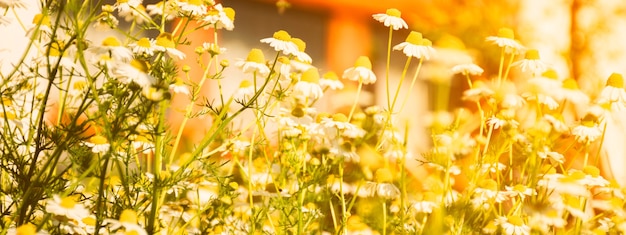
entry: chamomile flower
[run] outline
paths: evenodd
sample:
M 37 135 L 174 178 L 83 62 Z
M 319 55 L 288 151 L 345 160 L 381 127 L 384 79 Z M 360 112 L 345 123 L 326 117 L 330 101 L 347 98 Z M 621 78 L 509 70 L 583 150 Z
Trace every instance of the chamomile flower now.
M 498 186 L 496 182 L 492 179 L 487 179 L 480 181 L 478 187 L 475 188 L 473 194 L 472 203 L 475 208 L 479 208 L 488 209 L 492 203 L 500 203 L 506 200 L 507 196 L 505 192 L 498 191 Z
M 181 51 L 176 49 L 176 44 L 173 42 L 172 35 L 168 33 L 162 33 L 157 37 L 156 42 L 156 47 L 155 45 L 156 50 L 166 52 L 170 57 L 177 58 L 181 60 L 185 58 L 185 54 Z
M 182 1 L 178 2 L 178 6 L 180 11 L 180 14 L 186 17 L 189 17 L 193 19 L 197 19 L 204 16 L 207 12 L 207 7 L 202 0 L 190 0 L 186 1 Z
M 159 101 L 163 100 L 164 95 L 164 91 L 163 90 L 158 88 L 159 87 L 151 86 L 147 86 L 142 88 L 142 95 L 148 99 L 154 101 Z
M 266 61 L 263 53 L 260 49 L 254 48 L 248 53 L 246 60 L 237 61 L 235 65 L 239 68 L 245 73 L 256 73 L 258 76 L 265 77 L 270 74 L 270 68 L 266 65 Z
M 475 83 L 474 81 L 472 88 L 469 89 L 463 92 L 463 96 L 462 99 L 465 100 L 476 102 L 480 101 L 482 99 L 487 99 L 491 97 L 495 94 L 495 91 L 493 90 L 486 84 L 482 81 L 476 81 Z
M 113 59 L 125 61 L 129 61 L 133 56 L 133 52 L 129 49 L 123 46 L 117 38 L 113 36 L 109 36 L 103 40 L 101 46 L 92 47 L 94 52 L 99 53 L 108 53 Z
M 540 74 L 548 70 L 548 64 L 547 64 L 541 60 L 539 54 L 538 50 L 534 49 L 531 49 L 526 51 L 524 59 L 513 63 L 512 66 L 520 66 L 522 72 L 530 71 L 533 76 L 537 74 Z
M 143 5 L 139 5 L 131 11 L 130 10 L 127 14 L 119 13 L 119 15 L 124 17 L 125 21 L 130 22 L 134 22 L 137 24 L 141 24 L 145 23 L 149 21 L 149 17 L 144 6 Z
M 157 15 L 165 17 L 167 21 L 169 21 L 175 19 L 177 11 L 176 10 L 177 6 L 174 2 L 167 0 L 163 0 L 165 1 L 160 1 L 155 4 L 150 4 L 145 7 L 147 11 L 150 16 L 154 16 Z
M 532 78 L 528 80 L 529 85 L 533 87 L 531 89 L 547 93 L 554 93 L 554 91 L 560 89 L 563 83 L 559 80 L 558 75 L 554 69 L 548 69 L 539 76 Z
M 182 79 L 177 77 L 175 80 L 175 82 L 170 85 L 169 88 L 173 93 L 177 94 L 181 94 L 190 95 L 190 92 L 188 87 Z
M 26 35 L 29 37 L 33 36 L 33 34 L 37 34 L 38 38 L 40 35 L 42 40 L 46 40 L 49 39 L 49 38 L 52 33 L 51 24 L 49 16 L 39 13 L 34 16 L 32 22 L 33 26 L 27 30 Z M 44 34 L 39 34 L 39 33 L 43 33 Z
M 319 83 L 319 71 L 315 68 L 311 68 L 302 74 L 300 80 L 294 86 L 293 90 L 293 94 L 296 98 L 304 100 L 316 100 L 322 97 L 323 91 Z
M 530 226 L 526 225 L 523 220 L 523 219 L 518 216 L 512 215 L 510 216 L 504 217 L 500 217 L 496 219 L 495 218 L 495 223 L 499 225 L 502 229 L 505 235 L 529 235 L 531 231 L 531 230 Z
M 117 0 L 115 4 L 113 6 L 115 10 L 118 10 L 118 13 L 122 16 L 124 16 L 128 14 L 138 7 L 142 4 L 142 0 Z
M 460 74 L 465 76 L 468 75 L 481 76 L 484 71 L 481 67 L 475 64 L 471 63 L 467 64 L 460 64 L 455 66 L 451 69 L 454 74 Z
M 134 83 L 142 87 L 148 87 L 152 85 L 156 84 L 156 79 L 148 74 L 149 70 L 149 66 L 148 62 L 143 60 L 133 59 L 127 65 L 126 63 L 118 65 L 113 72 L 120 82 L 127 84 Z
M 552 97 L 544 94 L 539 94 L 525 93 L 521 95 L 529 101 L 535 101 L 539 104 L 545 105 L 549 110 L 554 110 L 558 108 L 559 106 L 558 102 Z
M 507 125 L 511 127 L 516 128 L 519 124 L 517 121 L 509 118 L 507 118 L 499 114 L 497 114 L 487 119 L 486 124 L 490 127 L 496 129 L 498 129 Z
M 572 133 L 575 137 L 575 138 L 579 143 L 583 143 L 587 144 L 592 142 L 599 138 L 603 134 L 598 124 L 597 117 L 591 114 L 587 114 L 583 119 L 580 124 L 572 129 Z
M 216 4 L 208 11 L 206 15 L 202 20 L 203 24 L 207 24 L 206 25 L 205 29 L 210 28 L 215 28 L 219 29 L 223 28 L 231 32 L 234 28 L 235 10 L 229 7 L 224 7 L 220 4 Z
M 324 89 L 340 90 L 344 88 L 344 84 L 339 80 L 339 78 L 336 73 L 331 71 L 332 72 L 328 72 L 323 75 L 322 76 L 319 81 L 321 87 Z
M 406 39 L 405 41 L 393 47 L 393 50 L 401 50 L 408 57 L 414 57 L 420 59 L 429 60 L 435 51 L 430 40 L 422 38 L 422 34 L 418 32 L 412 31 Z
M 109 142 L 108 141 L 104 136 L 99 135 L 95 135 L 88 139 L 90 140 L 83 143 L 87 146 L 91 148 L 93 153 L 105 153 L 109 150 L 110 146 Z
M 142 153 L 146 154 L 153 153 L 155 150 L 155 145 L 154 141 L 150 140 L 151 138 L 145 134 L 139 134 L 131 137 L 132 143 L 133 148 L 139 152 Z
M 293 54 L 298 60 L 307 63 L 312 63 L 312 59 L 306 52 L 305 54 L 306 44 L 303 40 L 293 37 L 295 38 L 291 38 L 291 41 L 297 46 L 298 50 L 298 51 Z
M 117 28 L 119 24 L 119 20 L 111 13 L 107 12 L 102 12 L 97 18 L 94 22 L 93 26 L 96 30 L 101 31 L 106 31 L 108 30 Z
M 190 190 L 186 194 L 186 198 L 195 204 L 203 206 L 207 206 L 213 201 L 219 198 L 219 186 L 217 183 L 208 181 L 201 181 L 200 183 L 194 184 Z
M 432 213 L 434 209 L 439 208 L 439 204 L 438 203 L 440 200 L 435 193 L 431 192 L 432 191 L 428 191 L 423 193 L 423 195 L 419 195 L 423 198 L 422 199 L 416 202 L 411 205 L 411 209 L 415 210 L 415 212 L 428 214 Z
M 25 8 L 27 5 L 25 1 L 23 0 L 0 0 L 0 7 L 3 8 L 7 9 L 10 8 Z
M 588 95 L 579 89 L 578 84 L 575 79 L 565 79 L 562 83 L 561 89 L 558 89 L 557 96 L 558 99 L 568 101 L 578 105 L 586 105 L 591 101 Z
M 606 104 L 610 105 L 611 109 L 617 111 L 626 109 L 626 91 L 624 88 L 624 79 L 622 75 L 618 73 L 612 73 L 607 80 L 606 85 L 602 90 L 598 98 L 597 103 L 602 104 Z
M 273 34 L 273 36 L 274 37 L 261 39 L 260 42 L 269 44 L 270 46 L 276 50 L 276 51 L 281 52 L 286 55 L 295 55 L 299 51 L 297 45 L 291 41 L 291 37 L 287 32 L 283 30 L 279 30 Z
M 538 151 L 537 154 L 537 156 L 542 159 L 547 159 L 553 161 L 557 163 L 563 164 L 565 160 L 565 157 L 560 153 L 554 151 L 550 151 L 547 147 L 542 151 Z
M 47 200 L 45 208 L 46 212 L 58 216 L 58 220 L 68 220 L 79 221 L 86 217 L 90 215 L 89 211 L 85 208 L 83 204 L 78 203 L 75 198 L 70 197 L 66 197 L 62 198 L 58 195 L 54 195 L 52 199 Z
M 201 47 L 200 47 L 196 49 L 196 53 L 201 54 L 206 52 L 210 54 L 212 56 L 211 57 L 222 54 L 227 51 L 227 49 L 219 46 L 219 45 L 214 43 L 204 42 Z
M 49 52 L 46 57 L 45 55 L 34 59 L 37 64 L 45 66 L 46 64 L 54 65 L 58 63 L 61 67 L 68 69 L 77 69 L 78 67 L 73 61 L 72 59 L 68 58 L 68 52 L 65 47 L 63 42 L 60 41 L 50 42 L 49 48 Z
M 394 30 L 402 29 L 403 28 L 407 29 L 408 27 L 407 23 L 401 18 L 401 13 L 398 9 L 392 8 L 388 9 L 387 9 L 385 13 L 374 14 L 373 17 L 376 20 L 382 23 L 387 27 L 391 27 Z
M 246 102 L 250 100 L 254 95 L 256 91 L 252 83 L 248 80 L 243 80 L 240 84 L 238 89 L 237 89 L 233 95 L 234 99 L 239 101 Z
M 371 84 L 376 82 L 376 76 L 372 70 L 372 66 L 370 60 L 367 56 L 360 56 L 356 61 L 354 66 L 345 70 L 342 77 L 349 80 L 362 82 L 364 84 Z
M 129 44 L 130 48 L 131 48 L 133 53 L 136 55 L 144 57 L 150 57 L 154 55 L 155 51 L 157 51 L 156 41 L 153 39 L 151 39 L 144 37 L 142 38 L 141 38 L 135 42 Z
M 105 221 L 109 224 L 111 230 L 117 232 L 116 234 L 128 234 L 145 235 L 149 234 L 138 224 L 139 219 L 139 215 L 134 210 L 128 209 L 124 209 L 121 213 L 118 220 L 109 219 Z
M 490 36 L 486 38 L 486 42 L 491 42 L 499 47 L 504 48 L 506 53 L 515 53 L 513 54 L 519 53 L 524 50 L 524 46 L 520 44 L 517 40 L 514 39 L 514 31 L 509 28 L 500 28 L 498 32 L 497 36 Z
M 400 191 L 397 186 L 392 183 L 393 179 L 393 175 L 390 169 L 386 168 L 381 168 L 376 171 L 375 176 L 376 182 L 369 182 L 364 186 L 363 190 L 365 190 L 366 194 L 372 197 L 374 196 L 379 197 L 386 200 L 392 200 L 397 199 L 400 195 Z
M 536 190 L 534 189 L 521 184 L 517 184 L 519 185 L 511 186 L 505 186 L 505 194 L 510 197 L 517 197 L 521 200 L 523 200 L 527 197 L 532 196 L 537 194 Z
M 545 233 L 548 233 L 550 230 L 550 228 L 562 228 L 567 225 L 567 221 L 563 217 L 563 212 L 559 210 L 553 209 L 549 209 L 543 212 L 533 213 L 529 219 L 528 225 L 532 227 L 536 228 Z

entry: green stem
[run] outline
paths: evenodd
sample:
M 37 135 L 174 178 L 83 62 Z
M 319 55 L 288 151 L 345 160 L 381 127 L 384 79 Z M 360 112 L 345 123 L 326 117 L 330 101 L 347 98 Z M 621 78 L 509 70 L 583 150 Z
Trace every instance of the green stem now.
M 355 111 L 356 107 L 359 102 L 360 94 L 362 89 L 362 85 L 363 85 L 362 79 L 360 79 L 358 85 L 355 101 L 354 102 L 348 117 L 348 122 L 350 122 L 353 115 Z
M 391 110 L 392 104 L 391 106 L 390 92 L 389 77 L 390 65 L 390 61 L 391 47 L 392 37 L 393 27 L 389 27 L 389 32 L 387 48 L 386 66 L 385 73 L 386 88 L 387 102 L 388 106 Z

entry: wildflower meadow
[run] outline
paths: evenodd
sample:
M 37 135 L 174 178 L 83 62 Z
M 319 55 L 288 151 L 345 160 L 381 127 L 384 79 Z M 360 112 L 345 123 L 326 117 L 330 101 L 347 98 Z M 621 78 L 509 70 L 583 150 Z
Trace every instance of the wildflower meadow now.
M 461 108 L 435 110 L 427 124 L 428 150 L 418 150 L 407 141 L 415 134 L 396 116 L 414 102 L 400 87 L 412 89 L 419 83 L 421 69 L 438 53 L 432 42 L 419 32 L 411 31 L 397 8 L 375 14 L 369 19 L 388 28 L 385 73 L 374 73 L 369 56 L 354 58 L 354 65 L 342 71 L 321 71 L 306 51 L 306 42 L 282 29 L 261 39 L 245 58 L 231 61 L 222 58 L 230 51 L 218 41 L 220 32 L 236 30 L 236 10 L 211 0 L 166 0 L 153 4 L 143 4 L 141 0 L 118 0 L 113 6 L 90 0 L 43 0 L 32 6 L 20 0 L 0 0 L 0 28 L 17 23 L 28 40 L 17 62 L 1 61 L 0 170 L 0 234 L 497 234 L 621 234 L 626 232 L 625 188 L 601 166 L 607 126 L 616 121 L 614 114 L 626 110 L 626 93 L 623 75 L 614 72 L 601 90 L 584 93 L 575 80 L 559 76 L 540 56 L 540 51 L 525 47 L 508 27 L 479 38 L 500 52 L 496 70 L 489 70 L 473 63 L 456 65 L 445 70 L 464 86 Z M 320 104 L 318 100 L 348 86 L 354 87 L 349 108 L 339 111 Z M 364 107 L 359 100 L 367 86 L 383 83 L 385 102 Z M 183 131 L 199 119 L 209 127 L 200 142 L 188 144 Z M 231 82 L 227 70 L 239 70 L 246 75 L 236 90 L 223 89 L 223 84 Z M 399 31 L 409 32 L 405 41 L 393 46 L 391 38 Z M 20 16 L 15 9 L 37 9 L 33 19 Z M 91 34 L 102 34 L 101 28 L 117 32 L 95 41 Z M 210 97 L 200 91 L 207 86 L 218 88 L 219 93 Z M 394 64 L 404 67 L 398 78 L 388 72 Z M 188 36 L 197 30 L 206 33 L 206 42 Z M 174 125 L 168 116 L 178 112 L 183 118 Z M 199 46 L 192 52 L 179 49 L 192 43 Z M 190 100 L 182 106 L 172 103 L 175 98 Z M 182 63 L 183 58 L 194 58 L 194 66 Z M 391 54 L 406 55 L 402 61 L 393 60 Z M 436 91 L 450 89 L 441 83 Z M 120 21 L 128 23 L 128 27 L 120 27 Z M 427 122 L 417 117 L 411 122 Z

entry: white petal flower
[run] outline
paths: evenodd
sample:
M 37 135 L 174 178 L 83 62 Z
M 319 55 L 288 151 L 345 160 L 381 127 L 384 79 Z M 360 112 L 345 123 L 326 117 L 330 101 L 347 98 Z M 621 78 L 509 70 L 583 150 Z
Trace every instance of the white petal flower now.
M 349 80 L 362 82 L 364 84 L 371 84 L 376 82 L 376 77 L 371 69 L 372 67 L 369 58 L 365 56 L 360 56 L 357 60 L 354 67 L 349 68 L 345 70 L 342 77 Z
M 274 37 L 261 39 L 260 42 L 264 43 L 268 43 L 271 47 L 275 49 L 276 51 L 281 52 L 286 55 L 294 55 L 299 51 L 297 45 L 291 41 L 291 37 L 287 32 L 283 30 L 279 30 L 273 34 L 273 36 Z
M 430 40 L 423 38 L 421 33 L 414 31 L 412 31 L 407 37 L 405 41 L 393 47 L 393 50 L 401 50 L 408 57 L 415 57 L 419 59 L 423 59 L 428 60 L 431 58 L 435 51 Z
M 392 8 L 386 10 L 386 13 L 374 14 L 373 17 L 376 20 L 382 23 L 387 27 L 390 27 L 394 29 L 392 30 L 397 30 L 403 28 L 407 29 L 408 27 L 407 23 L 401 18 L 401 13 L 399 10 Z

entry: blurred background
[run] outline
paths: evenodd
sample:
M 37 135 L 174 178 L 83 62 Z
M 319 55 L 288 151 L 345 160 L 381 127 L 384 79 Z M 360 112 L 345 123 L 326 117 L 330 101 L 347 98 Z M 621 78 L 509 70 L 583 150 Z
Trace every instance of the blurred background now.
M 609 0 L 473 0 L 398 0 L 376 1 L 350 0 L 222 0 L 222 4 L 236 10 L 235 31 L 220 31 L 220 45 L 228 49 L 227 57 L 230 61 L 245 58 L 251 48 L 261 48 L 269 58 L 275 53 L 270 47 L 259 42 L 261 38 L 271 37 L 276 30 L 285 30 L 295 37 L 303 39 L 307 44 L 306 52 L 313 58 L 313 65 L 320 69 L 320 75 L 331 70 L 341 75 L 345 69 L 351 67 L 358 56 L 365 55 L 370 57 L 380 82 L 384 77 L 388 29 L 372 18 L 372 14 L 383 13 L 389 8 L 396 8 L 402 12 L 402 18 L 409 24 L 409 30 L 394 31 L 392 46 L 404 41 L 411 30 L 420 32 L 434 43 L 437 52 L 436 56 L 425 64 L 416 87 L 412 90 L 403 89 L 401 94 L 410 93 L 409 105 L 400 116 L 399 123 L 405 123 L 410 126 L 412 143 L 420 149 L 426 145 L 428 116 L 435 111 L 451 111 L 462 106 L 461 92 L 466 89 L 466 82 L 447 73 L 439 72 L 458 64 L 473 62 L 485 69 L 482 80 L 497 75 L 500 51 L 497 47 L 485 42 L 485 37 L 496 35 L 500 27 L 511 27 L 516 33 L 515 37 L 530 49 L 538 49 L 542 59 L 558 72 L 559 79 L 576 78 L 583 90 L 594 96 L 605 84 L 606 78 L 613 72 L 625 72 L 626 53 L 626 2 Z M 333 94 L 332 102 L 326 97 L 319 107 L 340 110 L 351 103 L 355 84 L 347 84 L 348 88 L 343 93 Z M 364 87 L 367 92 L 362 101 L 363 105 L 385 104 L 384 81 Z M 392 52 L 391 88 L 396 86 L 406 59 L 402 52 Z M 451 88 L 446 99 L 437 99 L 433 86 L 442 84 Z M 228 77 L 247 78 L 231 66 Z M 239 81 L 224 83 L 227 92 L 237 88 Z M 413 61 L 406 80 L 410 80 L 417 62 Z M 208 94 L 216 94 L 216 87 L 209 87 Z M 188 57 L 187 64 L 195 62 Z

